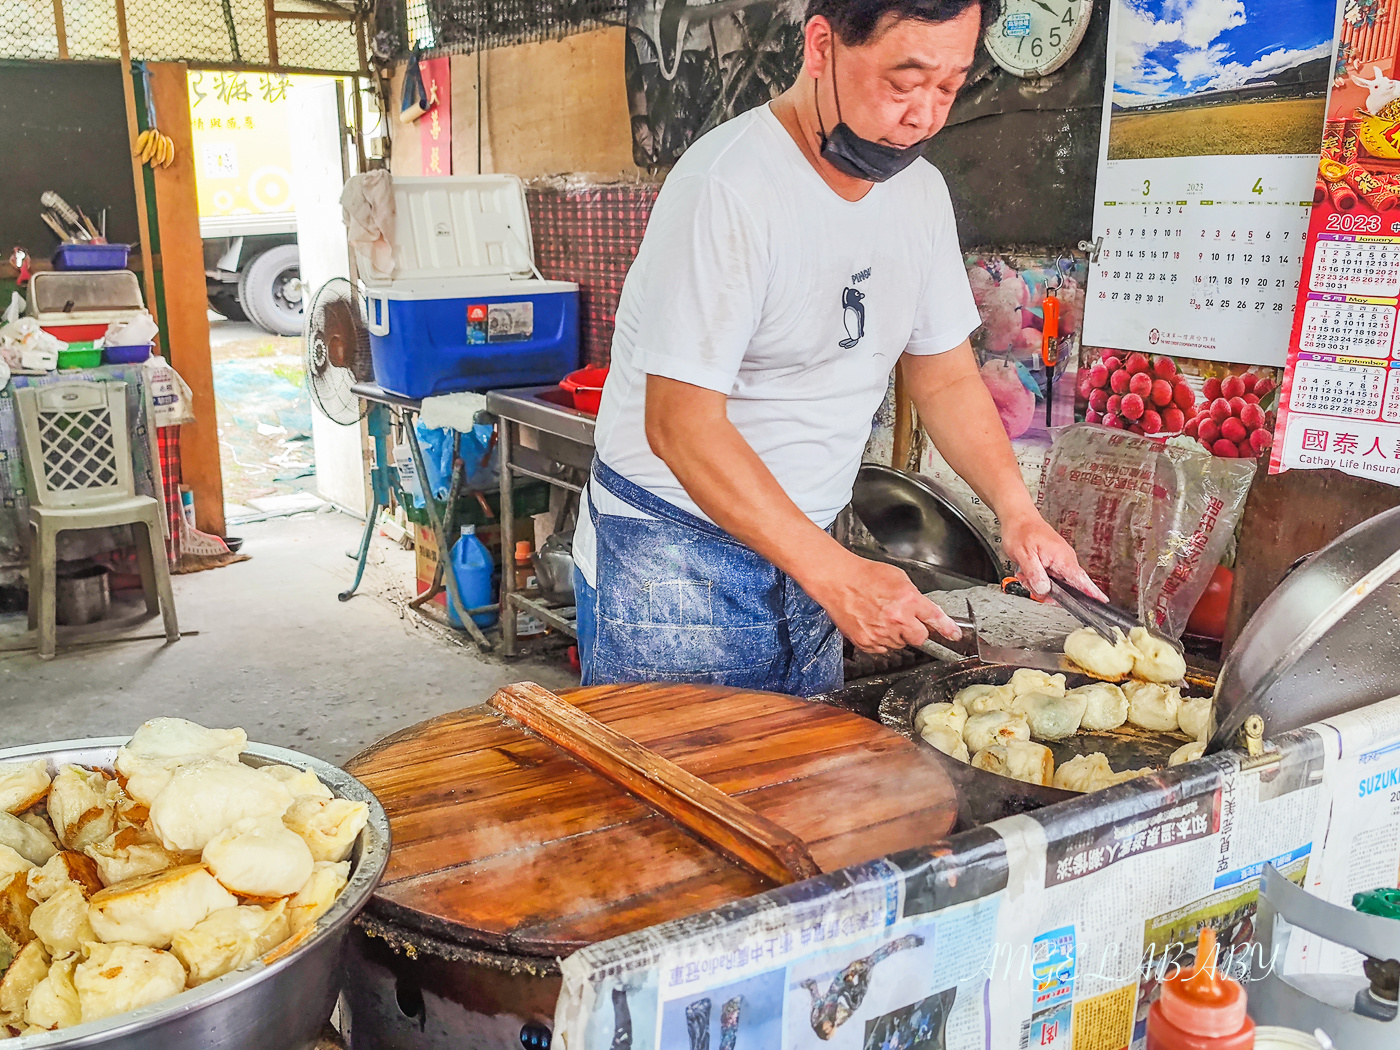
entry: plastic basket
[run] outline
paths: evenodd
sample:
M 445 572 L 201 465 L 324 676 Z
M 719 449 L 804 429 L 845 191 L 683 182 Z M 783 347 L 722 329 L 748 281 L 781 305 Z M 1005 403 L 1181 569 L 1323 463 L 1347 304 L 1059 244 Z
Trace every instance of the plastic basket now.
M 104 348 L 103 353 L 104 360 L 110 364 L 131 364 L 144 362 L 151 356 L 153 344 L 148 343 L 143 345 L 123 346 L 108 346 Z
M 63 349 L 58 352 L 57 366 L 59 370 L 96 367 L 102 363 L 102 353 L 101 349 L 89 345 L 84 347 Z
M 549 511 L 549 483 L 532 480 L 513 486 L 512 501 L 516 519 L 526 518 Z M 482 494 L 492 513 L 491 517 L 486 516 L 474 494 L 465 494 L 458 500 L 456 524 L 460 526 L 469 524 L 485 527 L 499 524 L 499 490 L 487 490 Z M 431 523 L 425 507 L 416 507 L 410 502 L 403 506 L 405 517 L 415 524 L 426 526 Z
M 75 243 L 61 245 L 55 250 L 52 260 L 54 269 L 68 271 L 88 271 L 121 270 L 127 268 L 130 246 L 125 244 L 99 244 Z

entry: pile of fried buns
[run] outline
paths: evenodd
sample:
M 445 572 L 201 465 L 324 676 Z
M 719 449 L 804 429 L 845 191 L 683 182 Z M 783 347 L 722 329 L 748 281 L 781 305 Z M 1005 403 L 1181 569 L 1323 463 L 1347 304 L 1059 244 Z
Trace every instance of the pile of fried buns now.
M 1114 771 L 1103 752 L 1076 756 L 1056 767 L 1053 753 L 1046 743 L 1064 740 L 1081 731 L 1098 733 L 1115 731 L 1127 724 L 1184 741 L 1173 753 L 1168 764 L 1175 765 L 1201 757 L 1212 729 L 1213 698 L 1183 698 L 1180 686 L 1186 670 L 1182 653 L 1165 641 L 1137 627 L 1127 637 L 1116 631 L 1112 642 L 1087 627 L 1071 633 L 1063 644 L 1066 657 L 1096 681 L 1070 690 L 1065 675 L 1027 668 L 1017 669 L 1005 685 L 967 685 L 948 702 L 926 705 L 915 714 L 914 727 L 924 741 L 943 753 L 978 768 L 1023 782 L 1081 792 L 1097 790 L 1154 771 L 1149 768 Z
M 278 764 L 254 766 L 239 759 L 248 741 L 243 729 L 209 729 L 179 718 L 157 718 L 143 724 L 117 754 L 113 770 L 52 763 L 46 758 L 0 764 L 0 1040 L 98 1020 L 154 1003 L 266 958 L 285 954 L 307 939 L 348 882 L 352 850 L 369 817 L 366 803 L 337 798 L 312 771 Z

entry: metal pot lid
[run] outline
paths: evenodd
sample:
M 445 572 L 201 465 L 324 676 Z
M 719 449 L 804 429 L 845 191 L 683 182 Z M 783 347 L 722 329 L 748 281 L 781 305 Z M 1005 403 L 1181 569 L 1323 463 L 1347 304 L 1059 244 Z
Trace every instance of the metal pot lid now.
M 1233 644 L 1219 676 L 1216 697 L 1217 730 L 1207 751 L 1233 746 L 1247 717 L 1262 715 L 1266 733 L 1271 736 L 1400 694 L 1400 537 L 1400 506 L 1370 518 L 1306 559 L 1283 580 L 1258 609 Z
M 862 464 L 853 488 L 852 508 L 860 522 L 890 555 L 945 568 L 970 578 L 995 583 L 1002 579 L 998 555 L 984 534 L 935 484 L 922 477 L 877 464 Z

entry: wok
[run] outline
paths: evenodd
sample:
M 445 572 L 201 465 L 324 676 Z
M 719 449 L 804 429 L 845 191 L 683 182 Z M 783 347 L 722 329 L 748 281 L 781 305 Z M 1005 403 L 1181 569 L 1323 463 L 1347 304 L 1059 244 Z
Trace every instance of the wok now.
M 960 577 L 983 583 L 998 583 L 1003 576 L 996 551 L 977 526 L 929 479 L 876 464 L 862 464 L 853 487 L 852 508 L 857 518 L 886 553 L 903 562 L 912 562 L 948 571 Z

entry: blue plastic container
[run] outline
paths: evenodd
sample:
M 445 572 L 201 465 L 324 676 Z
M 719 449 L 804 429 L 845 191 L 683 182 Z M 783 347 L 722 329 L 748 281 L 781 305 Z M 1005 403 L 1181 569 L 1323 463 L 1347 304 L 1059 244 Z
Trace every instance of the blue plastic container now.
M 153 344 L 148 343 L 143 345 L 123 346 L 106 346 L 103 350 L 103 360 L 109 364 L 122 364 L 141 363 L 148 359 L 151 355 Z
M 578 287 L 572 283 L 532 279 L 509 282 L 494 280 L 483 282 L 465 278 L 453 283 L 466 290 L 476 284 L 483 293 L 451 298 L 420 297 L 397 285 L 390 289 L 369 289 L 365 300 L 375 380 L 385 391 L 415 399 L 453 392 L 555 383 L 580 364 Z M 434 282 L 440 292 L 443 282 Z
M 474 525 L 462 526 L 461 537 L 452 548 L 449 564 L 456 580 L 458 592 L 464 608 L 470 609 L 492 604 L 494 597 L 492 582 L 494 563 L 489 551 L 476 535 Z M 479 627 L 488 627 L 497 623 L 498 615 L 493 612 L 473 615 L 472 619 Z M 448 618 L 454 626 L 461 627 L 462 623 L 449 599 L 448 604 Z
M 53 254 L 52 262 L 56 270 L 83 271 L 121 270 L 127 268 L 130 245 L 116 244 L 65 243 L 59 246 Z

